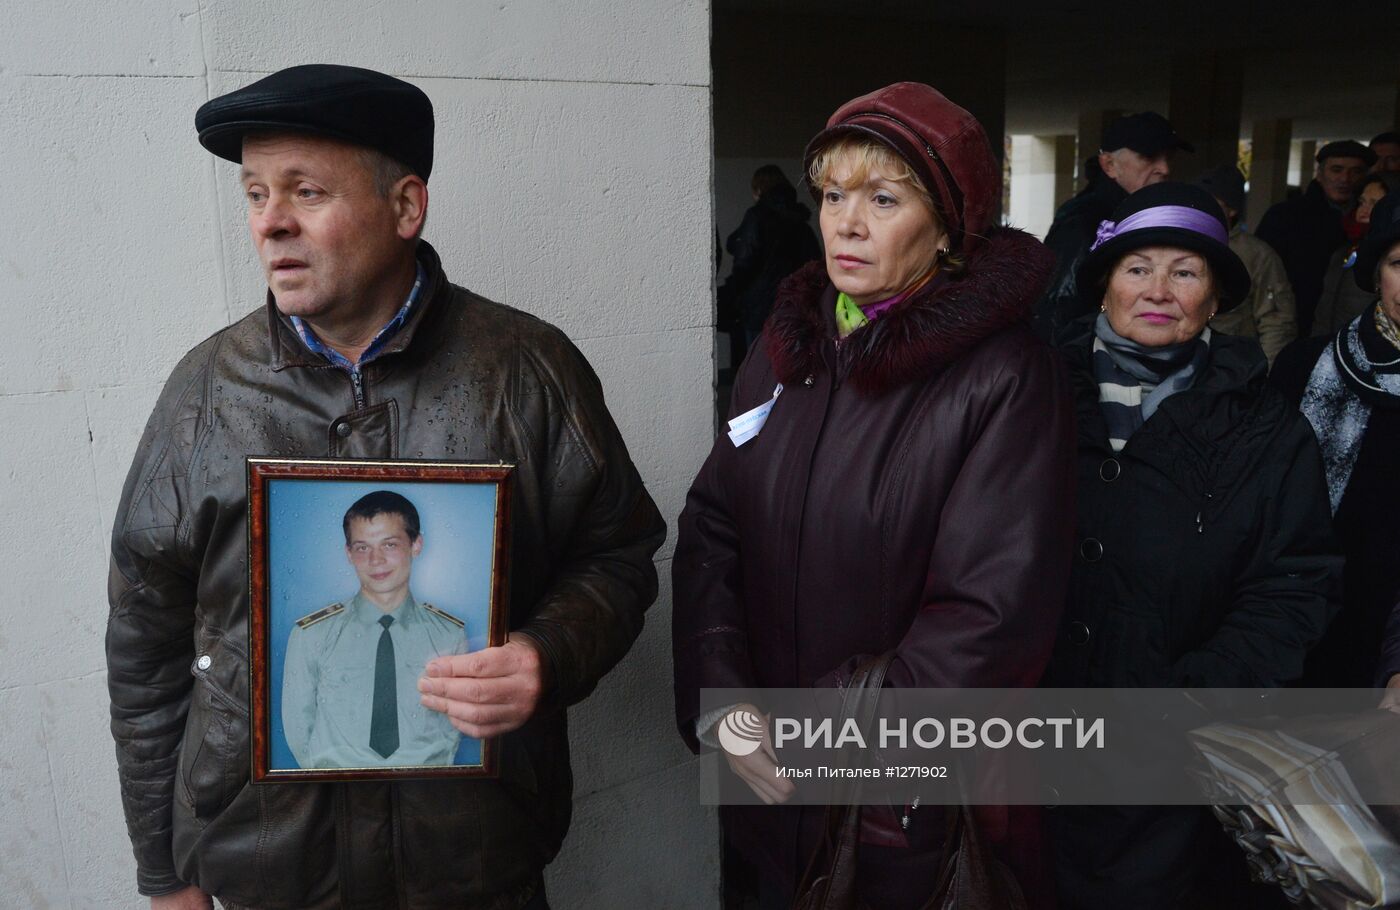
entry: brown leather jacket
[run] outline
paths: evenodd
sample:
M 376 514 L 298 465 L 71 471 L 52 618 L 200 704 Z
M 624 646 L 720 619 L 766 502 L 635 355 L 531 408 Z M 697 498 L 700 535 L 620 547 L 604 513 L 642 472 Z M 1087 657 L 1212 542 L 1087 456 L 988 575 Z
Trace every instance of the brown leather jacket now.
M 761 348 L 746 360 L 733 392 L 733 413 L 748 411 L 784 387 L 758 436 L 737 449 L 722 433 L 688 495 L 673 560 L 676 712 L 680 732 L 693 750 L 701 687 L 804 687 L 840 683 L 865 656 L 895 652 L 885 685 L 897 687 L 1011 687 L 1036 685 L 1052 650 L 1069 569 L 1073 521 L 1074 446 L 1072 406 L 1066 376 L 1054 353 L 1024 325 L 1054 262 L 1043 246 L 1024 233 L 996 228 L 969 259 L 967 275 L 934 282 L 836 346 L 833 316 L 835 294 L 822 263 L 813 263 L 785 282 Z M 815 845 L 820 814 L 786 807 L 728 808 L 722 813 L 731 841 L 768 875 L 791 885 Z M 1004 829 L 990 834 L 1003 842 L 1018 838 Z M 866 894 L 871 906 L 892 905 Z
M 585 697 L 635 641 L 657 589 L 652 557 L 666 532 L 604 404 L 599 382 L 582 356 L 557 329 L 525 313 L 486 300 L 449 283 L 432 248 L 423 242 L 419 254 L 428 275 L 423 304 L 364 373 L 363 389 L 308 350 L 271 304 L 218 333 L 187 354 L 173 372 L 147 425 L 124 489 L 113 535 L 107 646 L 112 719 L 124 805 L 142 894 L 165 893 L 190 882 L 222 898 L 262 908 L 514 908 L 529 898 L 569 826 L 572 783 L 564 707 Z M 250 785 L 249 780 L 249 664 L 245 465 L 246 455 L 396 458 L 518 463 L 513 481 L 510 625 L 540 645 L 549 679 L 548 702 L 526 726 L 502 739 L 500 780 Z

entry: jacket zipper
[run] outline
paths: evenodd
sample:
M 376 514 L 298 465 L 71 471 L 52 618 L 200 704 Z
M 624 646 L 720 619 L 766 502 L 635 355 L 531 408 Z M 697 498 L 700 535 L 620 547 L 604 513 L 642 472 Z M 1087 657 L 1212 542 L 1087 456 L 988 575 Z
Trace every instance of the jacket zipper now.
M 365 408 L 365 396 L 364 391 L 363 376 L 358 366 L 351 368 L 350 374 L 353 390 L 355 409 L 362 410 Z

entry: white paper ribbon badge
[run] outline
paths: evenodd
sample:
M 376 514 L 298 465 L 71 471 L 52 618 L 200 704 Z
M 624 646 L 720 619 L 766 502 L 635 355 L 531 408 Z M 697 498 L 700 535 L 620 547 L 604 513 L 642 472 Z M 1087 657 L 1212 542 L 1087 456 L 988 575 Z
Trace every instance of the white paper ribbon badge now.
M 771 398 L 762 404 L 728 421 L 729 430 L 728 435 L 735 447 L 741 446 L 756 436 L 762 428 L 778 397 L 784 388 L 780 382 L 775 388 Z

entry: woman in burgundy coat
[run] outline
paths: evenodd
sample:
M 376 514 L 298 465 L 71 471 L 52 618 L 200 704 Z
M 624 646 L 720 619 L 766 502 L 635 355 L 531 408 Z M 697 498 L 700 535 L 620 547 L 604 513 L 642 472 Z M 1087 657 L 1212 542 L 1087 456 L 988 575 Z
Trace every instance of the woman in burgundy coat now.
M 840 685 L 864 659 L 893 651 L 887 687 L 1017 687 L 1037 684 L 1053 644 L 1070 563 L 1075 448 L 1069 392 L 1057 358 L 1027 329 L 1027 318 L 1053 267 L 1053 256 L 1029 234 L 993 226 L 1001 173 L 982 128 L 972 116 L 926 84 L 898 83 L 842 105 L 805 151 L 810 183 L 819 202 L 825 257 L 786 280 L 760 342 L 739 371 L 731 417 L 774 401 L 756 436 L 721 434 L 690 491 L 680 522 L 673 572 L 675 685 L 679 731 L 693 750 L 712 739 L 716 716 L 700 717 L 699 691 L 708 687 L 803 687 Z M 865 808 L 859 865 L 862 899 L 873 908 L 918 907 L 931 895 L 940 865 L 941 811 L 916 811 L 905 827 L 889 808 Z M 784 907 L 820 837 L 822 810 L 812 807 L 728 807 L 721 813 L 728 845 L 758 870 L 763 906 Z M 980 810 L 981 827 L 1020 878 L 1033 908 L 1047 891 L 1039 877 L 1039 823 L 1032 809 Z M 762 749 L 745 759 L 725 755 L 736 774 L 770 804 L 790 796 L 789 781 L 774 781 L 771 758 Z

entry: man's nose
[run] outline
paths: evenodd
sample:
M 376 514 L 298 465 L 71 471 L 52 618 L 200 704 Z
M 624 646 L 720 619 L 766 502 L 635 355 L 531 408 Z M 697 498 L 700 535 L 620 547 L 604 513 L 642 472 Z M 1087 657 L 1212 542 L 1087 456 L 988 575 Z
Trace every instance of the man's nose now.
M 253 213 L 251 220 L 254 232 L 260 237 L 273 237 L 296 233 L 297 224 L 290 205 L 279 196 L 270 196 L 261 208 Z

